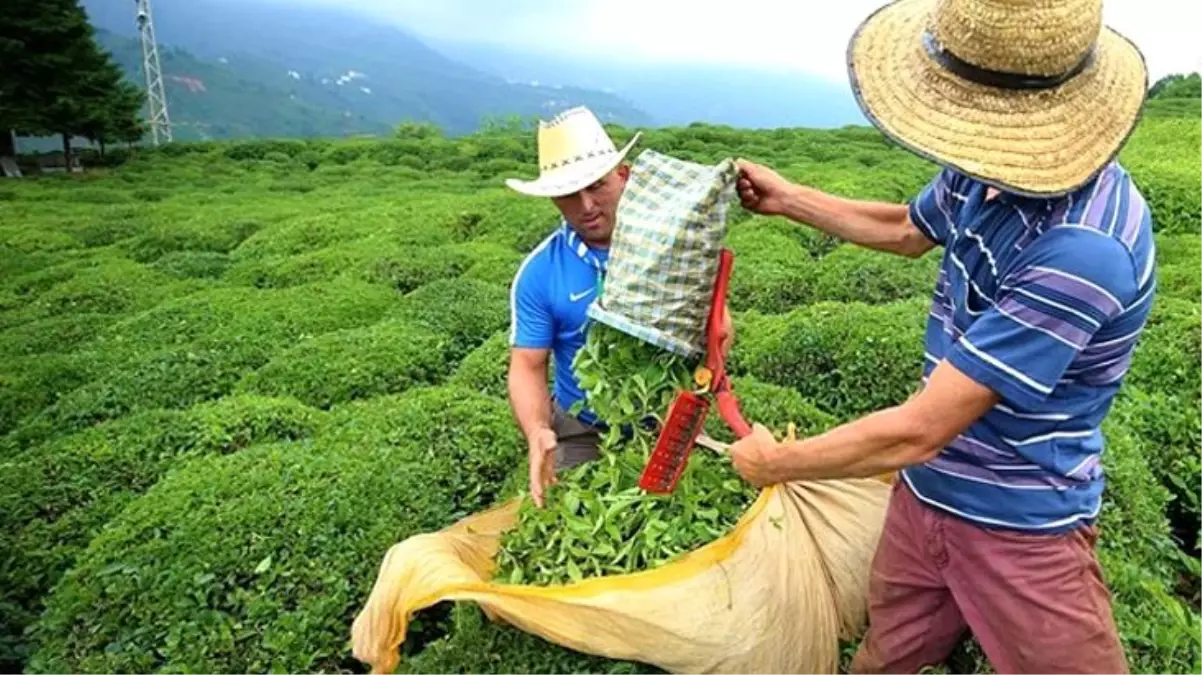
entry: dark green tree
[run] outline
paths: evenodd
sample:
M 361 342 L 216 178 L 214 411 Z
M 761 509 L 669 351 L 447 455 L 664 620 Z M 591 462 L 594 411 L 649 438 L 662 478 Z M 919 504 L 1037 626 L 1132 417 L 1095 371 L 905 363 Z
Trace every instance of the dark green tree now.
M 95 139 L 121 136 L 122 140 L 131 137 L 136 126 L 139 106 L 133 106 L 135 90 L 122 79 L 121 71 L 94 38 L 94 31 L 79 0 L 5 0 L 5 9 L 0 15 L 0 92 L 0 127 L 19 135 L 34 136 L 62 135 L 66 166 L 71 167 L 71 136 L 80 135 Z M 12 134 L 0 133 L 0 154 L 12 149 Z
M 4 64 L 0 71 L 0 128 L 7 132 L 0 134 L 0 155 L 14 155 L 12 134 L 36 136 L 50 135 L 52 131 L 47 124 L 46 109 L 64 90 L 73 47 L 88 35 L 86 20 L 74 0 L 6 0 L 4 11 L 0 13 L 0 63 Z
M 96 95 L 93 103 L 89 105 L 77 133 L 99 146 L 100 154 L 103 158 L 107 144 L 114 142 L 134 143 L 142 138 L 145 128 L 140 117 L 140 111 L 144 100 L 142 91 L 124 79 L 116 67 L 109 64 L 96 74 L 97 80 L 93 84 Z

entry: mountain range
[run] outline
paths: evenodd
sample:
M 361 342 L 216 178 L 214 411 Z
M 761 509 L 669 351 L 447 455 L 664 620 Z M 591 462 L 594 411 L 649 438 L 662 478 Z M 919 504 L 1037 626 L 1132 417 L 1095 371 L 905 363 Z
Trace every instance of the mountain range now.
M 810 126 L 829 127 L 865 123 L 845 86 L 799 74 L 748 68 L 570 60 L 551 54 L 428 39 L 405 27 L 346 10 L 269 0 L 159 0 L 153 13 L 173 128 L 176 139 L 263 136 L 307 136 L 386 135 L 402 121 L 432 122 L 450 136 L 473 132 L 491 118 L 544 118 L 572 105 L 587 105 L 606 122 L 638 127 L 710 123 L 755 128 Z M 133 3 L 114 0 L 82 0 L 100 43 L 112 53 L 132 81 L 144 86 Z

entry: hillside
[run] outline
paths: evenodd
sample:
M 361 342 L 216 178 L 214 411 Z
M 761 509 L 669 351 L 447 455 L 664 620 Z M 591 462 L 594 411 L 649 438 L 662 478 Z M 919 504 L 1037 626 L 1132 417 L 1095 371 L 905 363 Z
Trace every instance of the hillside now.
M 536 81 L 544 85 L 569 83 L 612 92 L 649 113 L 657 124 L 673 126 L 702 122 L 754 129 L 789 127 L 834 128 L 854 124 L 867 124 L 845 81 L 834 82 L 801 72 L 734 66 L 643 63 L 624 58 L 619 53 L 609 59 L 585 60 L 512 48 L 436 41 L 437 48 L 452 57 L 491 73 L 519 82 Z
M 182 143 L 110 154 L 113 167 L 0 182 L 0 514 L 0 666 L 8 672 L 363 672 L 347 641 L 388 548 L 409 536 L 434 531 L 519 494 L 526 482 L 525 448 L 505 399 L 510 283 L 522 260 L 556 223 L 553 204 L 506 191 L 501 179 L 533 171 L 533 139 L 494 130 L 461 138 L 320 139 Z M 1202 475 L 1200 402 L 1202 123 L 1179 106 L 1153 101 L 1122 157 L 1156 214 L 1158 298 L 1123 391 L 1106 423 L 1106 493 L 1097 546 L 1132 672 L 1200 672 L 1199 485 Z M 923 332 L 940 252 L 912 260 L 861 250 L 775 218 L 758 217 L 735 207 L 726 241 L 738 256 L 729 296 L 737 334 L 729 366 L 745 414 L 781 435 L 788 421 L 814 433 L 911 395 L 923 370 Z M 638 146 L 705 163 L 736 155 L 767 163 L 793 178 L 845 196 L 901 202 L 925 185 L 936 169 L 866 129 L 754 131 L 700 125 L 650 130 Z M 654 672 L 649 666 L 590 656 L 487 620 L 474 604 L 419 611 L 404 638 L 400 672 Z M 947 665 L 948 672 L 989 672 L 978 646 L 969 640 Z M 840 645 L 847 656 L 860 638 L 854 633 Z M 631 128 L 614 128 L 617 143 L 630 138 Z
M 205 106 L 206 123 L 235 131 L 246 114 L 237 106 L 247 88 L 259 88 L 268 109 L 276 107 L 279 95 L 294 96 L 318 118 L 350 116 L 355 128 L 395 125 L 404 120 L 435 123 L 451 134 L 470 133 L 488 118 L 515 115 L 525 117 L 544 116 L 569 105 L 588 104 L 605 121 L 642 126 L 651 120 L 645 113 L 615 95 L 573 87 L 552 88 L 511 83 L 443 56 L 403 30 L 338 11 L 289 6 L 270 1 L 199 0 L 156 5 L 154 17 L 159 43 L 186 51 L 205 62 L 204 72 L 229 71 L 226 79 L 241 82 L 228 105 L 221 103 Z M 85 0 L 84 5 L 94 25 L 123 37 L 135 37 L 131 5 L 103 0 Z M 176 72 L 164 62 L 167 77 L 196 78 L 192 72 Z M 196 60 L 180 61 L 179 68 L 197 66 Z M 265 135 L 285 135 L 283 126 Z M 259 126 L 271 123 L 267 116 Z
M 278 69 L 271 63 L 246 59 L 234 65 L 217 61 L 205 61 L 180 48 L 167 47 L 159 49 L 174 136 L 177 140 L 275 136 L 301 137 L 370 134 L 389 134 L 392 128 L 386 123 L 336 108 L 299 87 L 288 87 L 285 79 L 277 78 L 278 84 L 265 75 Z M 144 87 L 141 71 L 142 57 L 140 44 L 136 39 L 117 35 L 108 31 L 97 30 L 97 40 L 115 59 L 130 80 Z

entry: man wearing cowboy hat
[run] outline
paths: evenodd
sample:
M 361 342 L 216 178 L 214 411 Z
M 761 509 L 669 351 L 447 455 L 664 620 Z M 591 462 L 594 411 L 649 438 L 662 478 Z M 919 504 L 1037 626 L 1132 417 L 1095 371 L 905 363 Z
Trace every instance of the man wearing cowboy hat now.
M 731 448 L 735 468 L 757 486 L 787 481 L 871 476 L 899 470 L 870 577 L 869 628 L 852 666 L 855 672 L 911 672 L 944 660 L 967 629 L 972 631 L 997 672 L 1125 672 L 1128 668 L 1093 545 L 1103 490 L 1101 425 L 1121 385 L 1155 296 L 1155 253 L 1150 208 L 1116 157 L 1135 125 L 1148 87 L 1145 66 L 1136 46 L 1101 24 L 1101 0 L 898 0 L 869 16 L 851 39 L 848 56 L 852 85 L 864 113 L 890 139 L 943 167 L 909 206 L 844 199 L 791 183 L 766 167 L 744 161 L 738 186 L 744 206 L 762 214 L 780 215 L 869 248 L 916 258 L 936 245 L 945 249 L 926 326 L 922 389 L 908 400 L 808 439 L 781 444 L 763 426 Z
M 516 273 L 511 289 L 511 353 L 508 377 L 509 402 L 528 443 L 531 497 L 541 508 L 546 488 L 555 482 L 555 472 L 597 458 L 600 433 L 607 425 L 586 407 L 577 417 L 567 412 L 584 397 L 571 363 L 586 339 L 588 305 L 593 301 L 604 277 L 619 202 L 631 170 L 624 159 L 642 134 L 638 132 L 625 146 L 618 150 L 595 115 L 585 107 L 576 107 L 540 123 L 538 131 L 539 178 L 532 180 L 506 179 L 506 185 L 522 194 L 551 199 L 563 216 L 557 228 L 528 255 Z M 725 317 L 724 348 L 728 349 L 734 337 L 729 316 Z M 548 394 L 548 358 L 555 359 L 554 391 Z

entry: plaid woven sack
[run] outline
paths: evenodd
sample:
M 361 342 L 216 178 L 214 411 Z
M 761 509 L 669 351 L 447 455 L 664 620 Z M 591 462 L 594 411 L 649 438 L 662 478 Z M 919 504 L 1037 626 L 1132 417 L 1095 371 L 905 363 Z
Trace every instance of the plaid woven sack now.
M 706 344 L 706 328 L 720 252 L 726 232 L 726 215 L 730 201 L 734 198 L 738 170 L 732 158 L 711 166 L 681 160 L 647 149 L 634 160 L 629 180 L 617 209 L 617 218 L 602 292 L 588 309 L 588 317 L 645 341 L 690 358 L 703 355 Z

